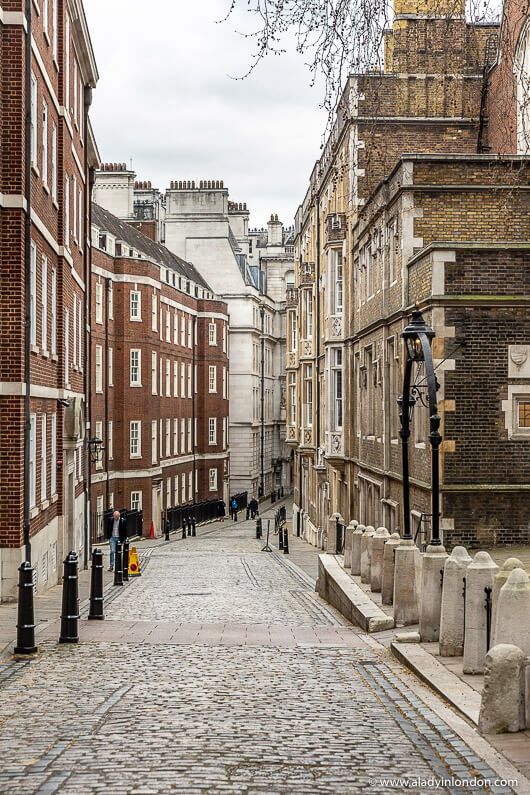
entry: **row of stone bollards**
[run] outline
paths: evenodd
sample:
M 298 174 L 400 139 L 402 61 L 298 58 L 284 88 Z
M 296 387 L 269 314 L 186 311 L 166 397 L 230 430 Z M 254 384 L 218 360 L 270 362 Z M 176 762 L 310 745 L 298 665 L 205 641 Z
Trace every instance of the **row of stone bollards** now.
M 36 653 L 38 648 L 35 642 L 34 599 L 34 570 L 29 562 L 23 562 L 19 568 L 19 591 L 17 633 L 17 641 L 13 652 L 17 655 L 28 655 Z M 79 642 L 79 632 L 78 625 L 80 614 L 79 606 L 78 557 L 75 552 L 69 552 L 63 564 L 63 582 L 61 620 L 59 642 L 72 644 Z M 88 620 L 104 620 L 104 567 L 102 550 L 95 548 L 92 555 L 89 608 Z M 123 586 L 129 579 L 129 542 L 127 538 L 123 544 L 117 543 L 116 547 L 113 586 Z

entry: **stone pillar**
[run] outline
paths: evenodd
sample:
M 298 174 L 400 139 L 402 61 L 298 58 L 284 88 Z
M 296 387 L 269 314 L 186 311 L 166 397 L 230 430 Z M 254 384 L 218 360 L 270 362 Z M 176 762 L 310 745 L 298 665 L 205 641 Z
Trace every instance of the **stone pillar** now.
M 335 512 L 331 514 L 328 520 L 327 536 L 326 547 L 326 552 L 329 554 L 335 554 L 336 552 L 337 534 L 336 530 L 337 520 L 343 524 L 343 520 L 340 514 Z
M 371 547 L 371 556 L 370 577 L 371 591 L 375 593 L 382 591 L 383 561 L 385 544 L 390 537 L 388 530 L 383 527 L 379 527 L 372 538 Z
M 464 646 L 464 585 L 463 581 L 468 567 L 472 560 L 463 546 L 456 546 L 445 563 L 442 596 L 440 632 L 440 655 L 445 657 L 462 656 Z
M 496 621 L 496 617 L 500 592 L 506 582 L 511 571 L 517 568 L 525 569 L 522 563 L 518 558 L 509 558 L 504 563 L 495 578 L 492 596 L 493 602 L 493 608 L 491 634 L 491 647 L 496 645 L 495 633 Z
M 352 551 L 351 574 L 358 577 L 361 573 L 361 541 L 363 533 L 366 529 L 364 525 L 358 524 L 353 533 L 352 540 Z
M 525 653 L 515 645 L 501 643 L 492 648 L 485 656 L 484 682 L 479 719 L 479 731 L 483 734 L 494 734 L 508 732 L 517 732 L 525 729 L 524 699 Z
M 496 616 L 495 634 L 496 644 L 513 644 L 522 650 L 526 655 L 530 655 L 530 580 L 523 568 L 516 568 L 510 572 L 508 577 L 500 592 Z
M 352 520 L 345 529 L 344 556 L 344 569 L 351 569 L 352 557 L 352 543 L 353 533 L 358 524 L 356 520 Z
M 419 608 L 417 570 L 421 564 L 419 550 L 412 539 L 408 540 L 401 539 L 400 543 L 395 550 L 394 585 L 393 603 L 394 609 L 394 618 L 396 626 L 403 626 L 419 623 Z
M 361 539 L 361 583 L 370 583 L 370 562 L 371 554 L 370 543 L 372 538 L 375 533 L 375 529 L 371 526 L 367 526 Z
M 428 545 L 426 551 L 422 556 L 422 582 L 420 606 L 420 635 L 422 642 L 434 642 L 439 640 L 442 591 L 442 581 L 444 566 L 448 557 L 444 545 Z
M 469 674 L 482 674 L 484 669 L 484 663 L 487 650 L 487 627 L 486 598 L 485 587 L 493 588 L 494 579 L 498 568 L 487 552 L 481 550 L 475 556 L 471 564 L 467 567 L 466 574 L 465 620 L 463 672 Z
M 383 564 L 382 589 L 382 604 L 389 605 L 393 604 L 394 577 L 395 551 L 401 540 L 398 532 L 394 532 L 387 541 L 384 547 Z

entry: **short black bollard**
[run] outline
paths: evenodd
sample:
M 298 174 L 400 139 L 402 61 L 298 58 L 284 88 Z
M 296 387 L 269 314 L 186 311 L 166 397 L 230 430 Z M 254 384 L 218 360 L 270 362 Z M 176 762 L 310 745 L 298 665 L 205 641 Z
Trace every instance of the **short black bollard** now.
M 256 538 L 259 539 L 262 537 L 262 520 L 261 518 L 257 518 L 256 523 Z
M 289 554 L 289 543 L 288 532 L 288 528 L 286 524 L 285 523 L 283 527 L 284 537 L 283 550 L 284 554 Z
M 103 552 L 99 549 L 94 549 L 92 555 L 91 579 L 90 598 L 90 605 L 88 617 L 89 620 L 104 620 L 103 578 Z
M 122 549 L 121 542 L 117 542 L 116 545 L 115 557 L 114 576 L 114 586 L 124 586 L 123 577 Z
M 165 527 L 165 541 L 169 541 L 170 539 L 170 524 L 169 520 L 166 520 Z
M 79 609 L 78 588 L 78 558 L 76 553 L 71 550 L 64 562 L 62 603 L 61 626 L 59 642 L 64 643 L 77 643 L 79 640 L 78 629 Z
M 19 591 L 17 633 L 17 644 L 14 649 L 15 654 L 34 654 L 38 649 L 35 643 L 34 603 L 33 582 L 33 568 L 28 561 L 22 563 L 19 569 L 19 581 L 18 585 Z
M 129 581 L 129 538 L 127 537 L 123 544 L 123 554 L 122 552 L 123 560 L 123 578 L 124 582 Z
M 187 526 L 187 520 L 186 516 L 182 513 L 182 539 L 186 538 Z
M 190 514 L 188 514 L 187 521 L 188 532 L 188 536 L 191 536 L 192 534 L 192 518 Z
M 246 520 L 249 520 L 250 516 L 250 509 L 247 505 L 246 512 Z
M 278 548 L 279 550 L 283 550 L 283 529 L 280 524 L 278 527 L 278 540 L 279 538 L 278 544 Z
M 191 535 L 195 537 L 196 535 L 196 519 L 195 515 L 192 515 L 191 520 L 191 524 L 192 530 Z

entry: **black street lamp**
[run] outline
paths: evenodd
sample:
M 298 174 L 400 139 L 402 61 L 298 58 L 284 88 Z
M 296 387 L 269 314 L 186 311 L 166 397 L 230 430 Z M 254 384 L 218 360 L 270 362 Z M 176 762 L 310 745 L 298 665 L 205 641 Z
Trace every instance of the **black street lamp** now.
M 88 440 L 88 444 L 92 463 L 96 465 L 101 462 L 103 454 L 104 448 L 103 440 L 98 437 L 94 437 Z
M 424 321 L 421 311 L 415 309 L 412 314 L 411 322 L 404 330 L 401 336 L 404 340 L 406 356 L 402 395 L 398 399 L 399 412 L 401 427 L 403 488 L 403 515 L 404 539 L 411 540 L 410 513 L 410 485 L 408 444 L 410 435 L 410 425 L 417 400 L 428 408 L 430 428 L 429 440 L 431 445 L 431 467 L 432 517 L 430 545 L 435 546 L 441 545 L 439 522 L 439 449 L 442 439 L 439 430 L 440 418 L 438 414 L 436 394 L 439 386 L 434 370 L 431 345 L 436 332 Z M 424 378 L 411 386 L 412 371 L 414 363 L 423 365 L 425 369 Z M 423 391 L 426 392 L 427 402 L 424 402 Z

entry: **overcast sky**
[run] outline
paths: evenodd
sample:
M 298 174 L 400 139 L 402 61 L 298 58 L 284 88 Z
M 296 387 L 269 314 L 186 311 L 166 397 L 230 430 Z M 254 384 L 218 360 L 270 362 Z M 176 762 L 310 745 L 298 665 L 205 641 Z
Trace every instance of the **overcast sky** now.
M 251 43 L 236 32 L 236 28 L 249 30 L 248 14 L 222 24 L 215 23 L 227 9 L 228 0 L 152 0 L 147 6 L 137 0 L 83 0 L 101 79 L 94 94 L 92 119 L 102 160 L 132 163 L 139 179 L 149 179 L 162 190 L 174 179 L 223 179 L 234 201 L 248 202 L 252 226 L 263 226 L 273 211 L 287 224 L 291 224 L 297 207 L 304 197 L 312 167 L 319 154 L 326 115 L 319 107 L 321 92 L 310 87 L 310 76 L 303 58 L 292 53 L 265 60 L 249 78 L 238 82 L 229 77 L 242 75 L 250 65 Z

